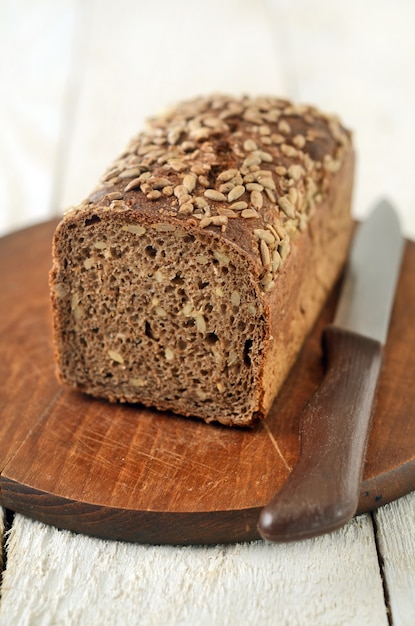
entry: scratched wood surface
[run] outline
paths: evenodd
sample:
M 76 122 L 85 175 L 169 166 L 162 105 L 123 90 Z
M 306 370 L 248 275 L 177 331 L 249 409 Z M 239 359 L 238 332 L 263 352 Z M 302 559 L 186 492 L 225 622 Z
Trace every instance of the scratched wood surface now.
M 412 182 L 412 157 L 415 134 L 413 115 L 415 100 L 415 42 L 412 31 L 415 7 L 411 0 L 368 0 L 343 3 L 271 0 L 212 0 L 209 4 L 178 0 L 174 3 L 95 0 L 38 0 L 4 0 L 0 5 L 0 229 L 3 233 L 49 218 L 88 193 L 104 167 L 142 123 L 145 116 L 179 98 L 210 89 L 281 93 L 339 112 L 355 132 L 359 155 L 354 206 L 357 218 L 363 216 L 377 195 L 389 195 L 399 207 L 406 235 L 415 238 L 414 192 Z M 290 546 L 274 546 L 259 542 L 229 546 L 171 548 L 102 541 L 45 526 L 21 516 L 10 519 L 0 603 L 0 624 L 249 624 L 387 624 L 415 624 L 414 520 L 415 494 L 411 494 L 369 515 L 360 516 L 334 535 Z

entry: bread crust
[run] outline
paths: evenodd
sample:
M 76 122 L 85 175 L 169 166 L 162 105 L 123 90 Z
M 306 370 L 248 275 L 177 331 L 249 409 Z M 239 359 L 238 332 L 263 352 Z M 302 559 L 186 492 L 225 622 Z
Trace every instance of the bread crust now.
M 104 175 L 99 185 L 85 201 L 69 210 L 56 230 L 53 247 L 53 266 L 50 276 L 56 362 L 60 380 L 73 388 L 114 401 L 136 402 L 228 425 L 248 425 L 266 416 L 304 341 L 344 265 L 352 233 L 351 202 L 353 184 L 354 156 L 351 135 L 337 119 L 313 108 L 273 98 L 235 98 L 218 95 L 194 99 L 153 120 L 148 131 L 137 135 Z M 181 252 L 195 255 L 209 279 L 204 299 L 201 313 L 189 310 L 191 284 L 185 287 L 184 306 L 173 314 L 177 319 L 187 309 L 197 327 L 195 343 L 208 342 L 197 354 L 211 364 L 215 391 L 209 399 L 204 383 L 180 396 L 180 391 L 159 393 L 156 384 L 150 392 L 144 386 L 129 390 L 119 373 L 128 360 L 115 350 L 111 350 L 117 385 L 96 380 L 103 366 L 93 363 L 89 376 L 85 362 L 92 357 L 82 345 L 94 341 L 86 331 L 81 341 L 83 321 L 95 317 L 112 328 L 110 319 L 99 313 L 91 292 L 95 289 L 90 277 L 77 287 L 79 274 L 110 275 L 112 268 L 123 267 L 113 247 L 107 245 L 107 234 L 123 231 L 118 256 L 130 253 L 132 239 L 140 240 L 140 254 L 150 246 L 151 238 L 164 241 L 167 268 L 176 237 L 181 242 L 176 265 L 182 265 Z M 218 355 L 238 333 L 232 326 L 226 339 L 223 328 L 217 336 L 219 279 L 226 260 L 231 301 L 226 314 L 246 325 L 250 311 L 255 309 L 256 331 L 240 331 L 246 348 L 237 354 Z M 248 375 L 245 407 L 234 411 L 235 397 L 228 389 L 228 409 L 223 394 L 226 386 L 232 387 L 232 376 L 240 383 L 238 394 L 243 393 L 242 377 Z M 166 372 L 180 351 L 174 341 L 163 344 Z M 197 265 L 192 257 L 188 270 L 194 283 Z M 156 279 L 167 273 L 157 259 Z M 210 318 L 205 311 L 210 299 L 216 305 Z M 125 297 L 134 297 L 132 286 L 123 288 Z M 143 320 L 134 340 L 139 341 L 145 327 Z M 118 312 L 121 329 L 127 314 Z M 81 239 L 89 241 L 88 248 L 77 245 Z M 196 403 L 190 399 L 191 392 L 201 397 Z M 148 304 L 153 317 L 158 305 Z M 76 355 L 70 350 L 76 337 Z M 129 381 L 142 379 L 131 373 Z M 166 338 L 157 338 L 158 349 Z M 93 313 L 85 314 L 85 302 Z M 218 360 L 222 363 L 219 377 Z

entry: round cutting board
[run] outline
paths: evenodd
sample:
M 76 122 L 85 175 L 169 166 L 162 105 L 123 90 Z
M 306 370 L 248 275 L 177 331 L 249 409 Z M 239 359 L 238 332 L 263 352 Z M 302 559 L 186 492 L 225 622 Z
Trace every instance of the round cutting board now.
M 1 386 L 0 409 L 0 502 L 7 508 L 58 527 L 105 538 L 152 543 L 182 544 L 232 542 L 257 539 L 257 519 L 261 509 L 281 486 L 295 464 L 298 452 L 298 428 L 301 409 L 323 376 L 320 340 L 322 328 L 331 320 L 336 300 L 334 292 L 318 320 L 267 419 L 251 430 L 231 429 L 152 410 L 135 405 L 113 405 L 65 389 L 57 382 L 54 369 L 48 289 L 48 272 L 51 265 L 51 239 L 56 222 L 49 222 L 10 235 L 0 240 L 0 374 Z M 415 244 L 407 241 L 367 454 L 358 513 L 365 512 L 399 497 L 415 488 L 415 260 Z

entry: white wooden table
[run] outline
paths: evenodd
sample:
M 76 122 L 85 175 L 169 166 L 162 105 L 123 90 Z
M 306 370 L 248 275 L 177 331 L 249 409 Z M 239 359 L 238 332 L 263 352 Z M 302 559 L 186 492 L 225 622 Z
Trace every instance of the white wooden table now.
M 0 4 L 0 235 L 52 217 L 90 192 L 102 171 L 151 113 L 179 99 L 209 91 L 273 93 L 308 102 L 339 113 L 354 132 L 359 157 L 353 212 L 362 218 L 377 197 L 387 195 L 398 205 L 405 234 L 415 239 L 414 147 L 415 143 L 415 3 L 411 0 L 349 0 L 345 2 L 289 0 L 186 0 L 141 2 L 137 0 L 4 0 Z M 19 625 L 234 625 L 415 625 L 415 492 L 368 515 L 356 518 L 344 529 L 319 539 L 282 546 L 259 542 L 226 546 L 164 547 L 102 541 L 54 529 L 16 515 L 7 517 L 7 533 L 0 523 L 5 561 L 1 590 L 0 626 Z

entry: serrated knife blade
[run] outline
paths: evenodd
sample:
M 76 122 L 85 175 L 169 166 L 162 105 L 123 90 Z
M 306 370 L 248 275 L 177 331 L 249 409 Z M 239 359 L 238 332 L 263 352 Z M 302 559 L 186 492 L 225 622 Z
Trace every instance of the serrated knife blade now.
M 352 244 L 334 322 L 323 331 L 323 349 L 326 360 L 326 371 L 323 381 L 305 407 L 300 421 L 300 449 L 298 461 L 286 482 L 260 514 L 258 528 L 260 535 L 269 541 L 284 542 L 313 537 L 339 528 L 352 518 L 357 510 L 365 453 L 377 386 L 401 262 L 404 243 L 396 213 L 388 200 L 381 200 L 375 207 L 368 219 L 358 227 Z
M 390 318 L 403 249 L 403 240 L 397 215 L 391 204 L 383 198 L 376 206 L 369 217 L 360 227 L 354 239 L 339 301 L 333 325 L 350 330 L 379 341 L 384 345 L 386 341 Z

